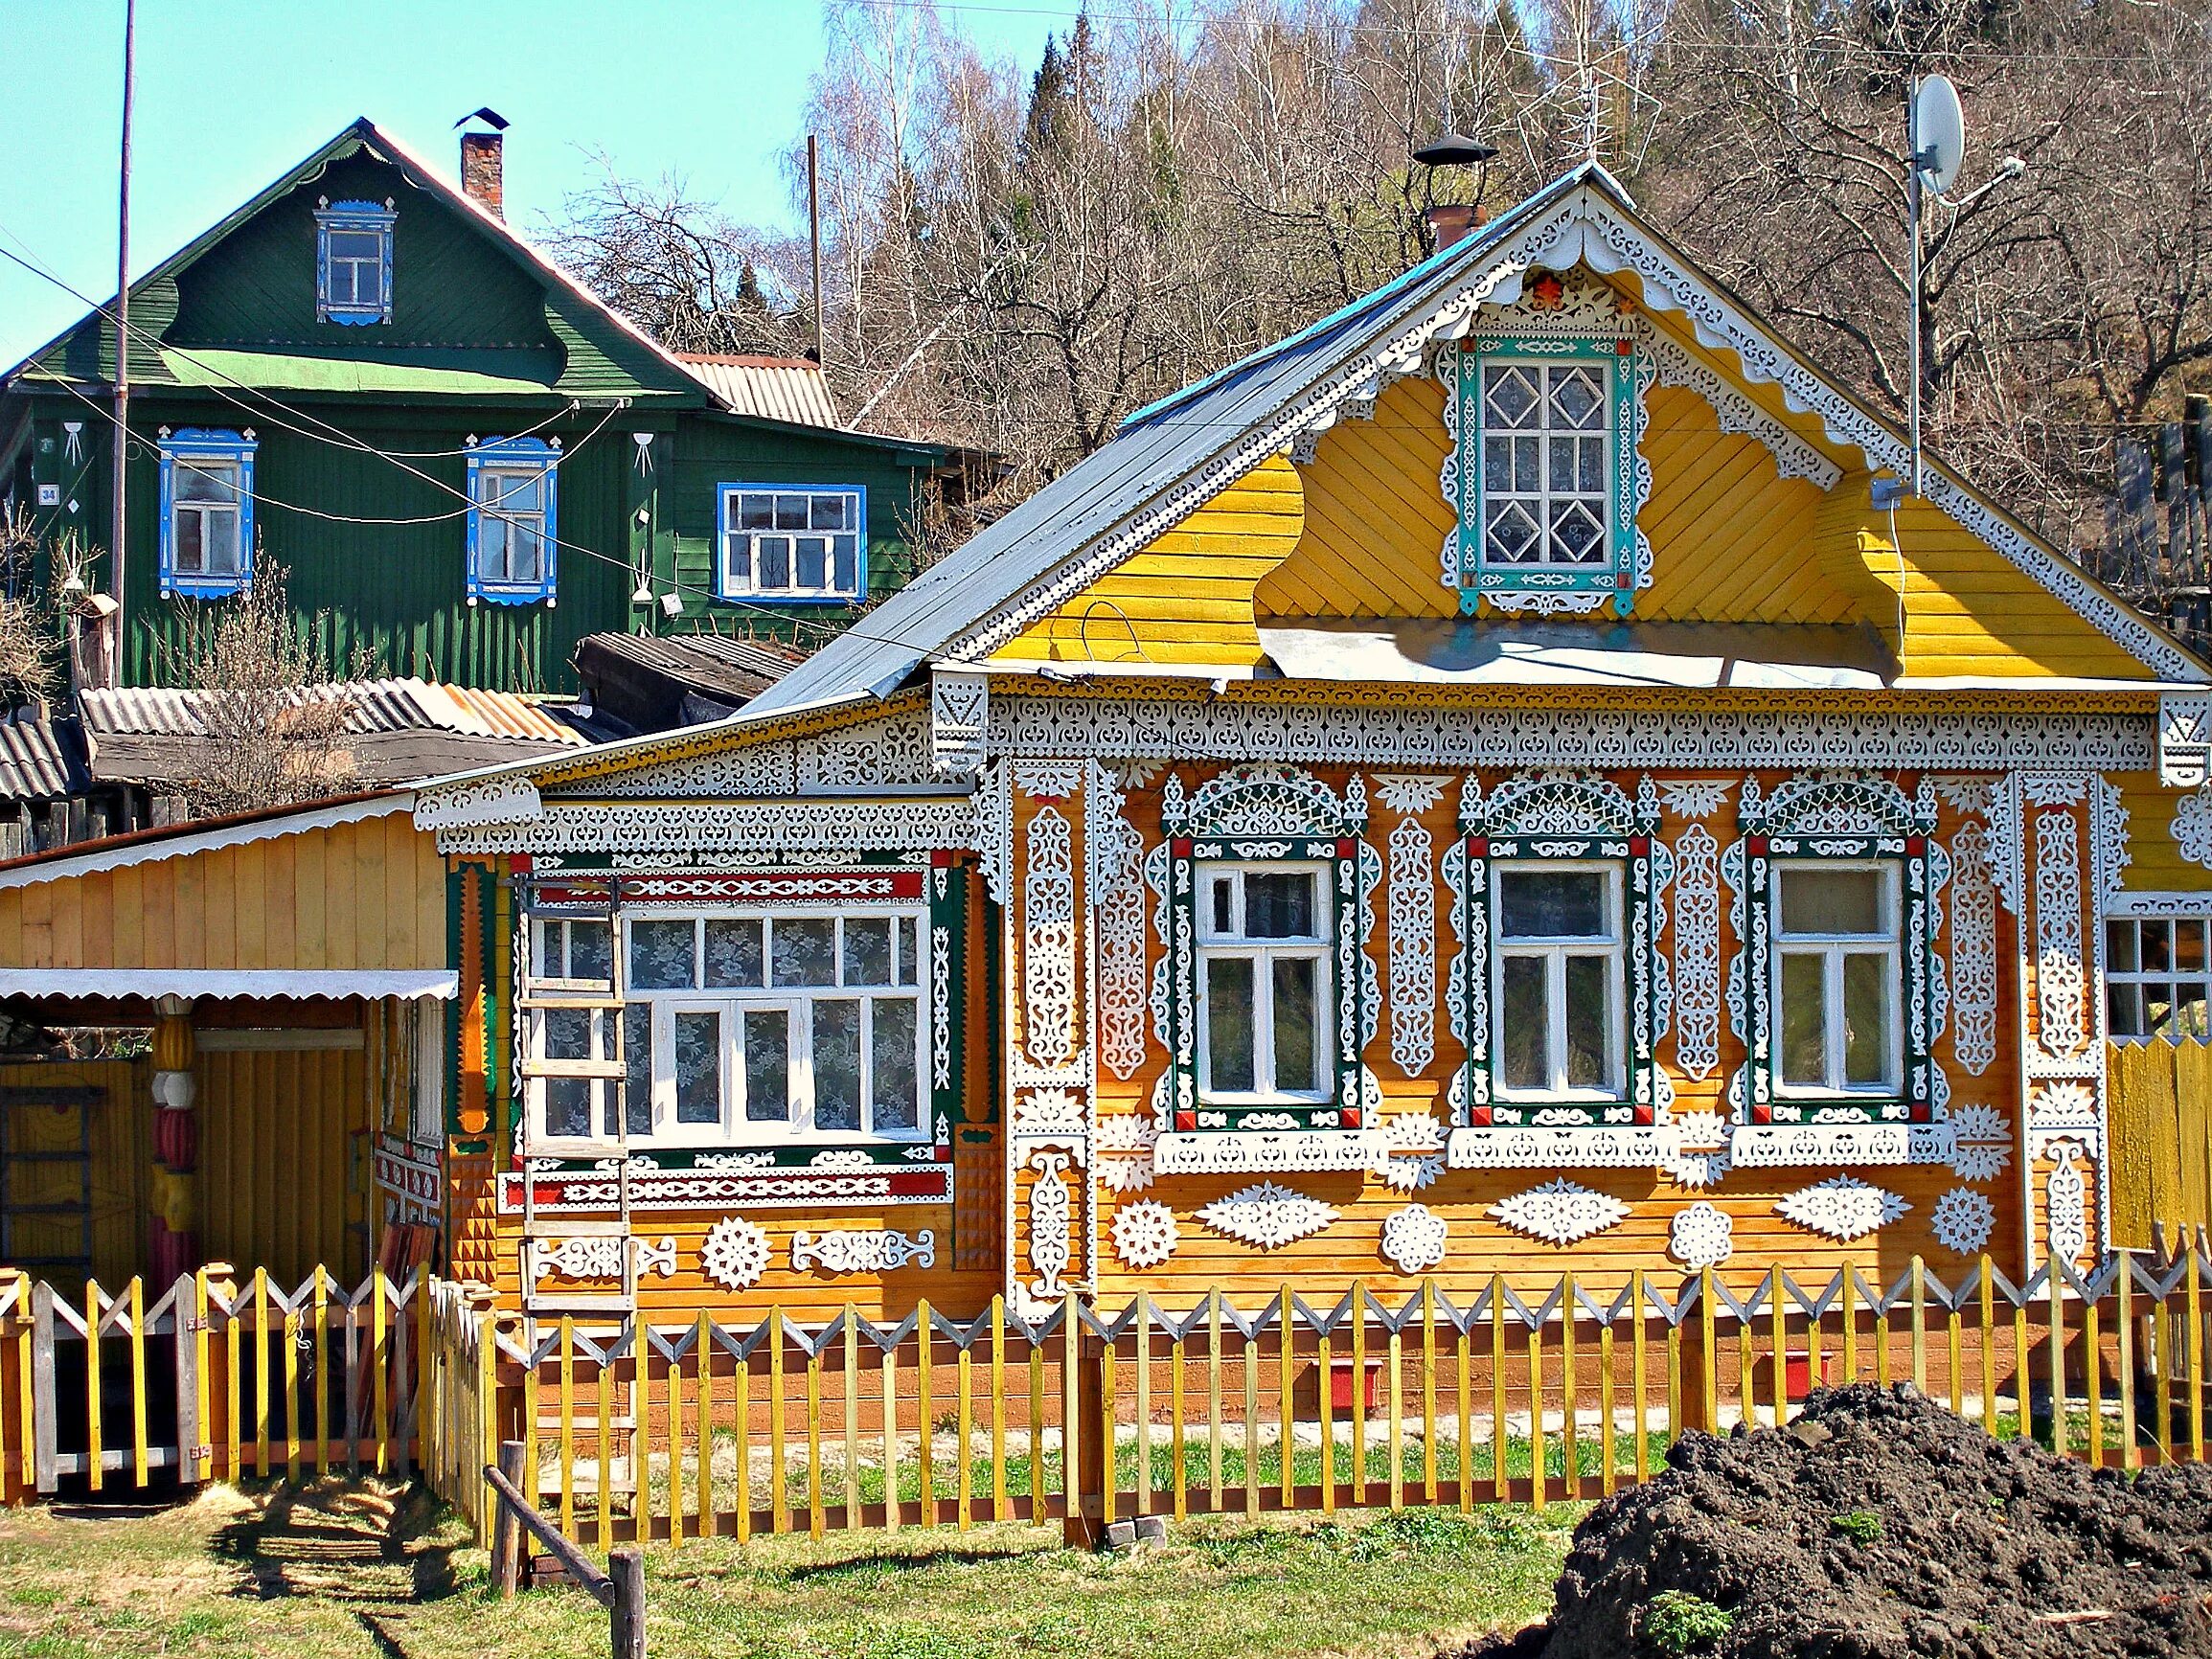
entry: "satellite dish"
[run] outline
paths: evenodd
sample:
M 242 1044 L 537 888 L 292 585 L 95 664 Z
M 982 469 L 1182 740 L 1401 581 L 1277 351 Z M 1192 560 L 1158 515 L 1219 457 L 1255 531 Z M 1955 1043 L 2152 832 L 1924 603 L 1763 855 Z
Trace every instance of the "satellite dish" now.
M 1945 76 L 1935 75 L 1924 78 L 1917 83 L 1912 105 L 1912 142 L 1923 189 L 1939 195 L 1948 190 L 1956 177 L 1963 159 L 1964 139 L 1962 107 L 1955 85 Z

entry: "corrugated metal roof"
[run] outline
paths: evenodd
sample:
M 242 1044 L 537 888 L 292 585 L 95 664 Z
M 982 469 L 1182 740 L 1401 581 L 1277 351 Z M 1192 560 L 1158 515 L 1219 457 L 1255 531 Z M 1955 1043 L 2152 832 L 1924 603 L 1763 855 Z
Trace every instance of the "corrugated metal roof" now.
M 806 658 L 804 653 L 771 645 L 705 633 L 650 636 L 606 632 L 587 636 L 586 644 L 692 685 L 749 697 L 788 673 Z
M 1387 341 L 1494 251 L 1578 188 L 1594 182 L 1623 203 L 1627 194 L 1600 167 L 1586 164 L 1527 199 L 1489 225 L 1369 295 L 1306 330 L 1132 417 L 1112 441 L 984 530 L 759 696 L 747 712 L 766 712 L 857 692 L 889 693 L 935 653 L 1250 435 L 1254 428 L 1285 411 L 1360 350 Z
M 810 360 L 743 355 L 674 352 L 696 377 L 738 414 L 795 423 L 843 429 L 821 367 Z
M 91 784 L 81 762 L 80 739 L 62 723 L 27 717 L 0 722 L 0 796 L 17 801 L 61 799 L 82 793 Z
M 302 699 L 345 695 L 351 703 L 346 727 L 349 732 L 446 731 L 468 736 L 582 747 L 586 740 L 575 728 L 537 704 L 517 695 L 405 678 L 353 683 L 298 693 Z M 206 736 L 205 710 L 217 693 L 161 688 L 125 688 L 82 692 L 80 702 L 87 730 L 95 741 L 109 736 Z

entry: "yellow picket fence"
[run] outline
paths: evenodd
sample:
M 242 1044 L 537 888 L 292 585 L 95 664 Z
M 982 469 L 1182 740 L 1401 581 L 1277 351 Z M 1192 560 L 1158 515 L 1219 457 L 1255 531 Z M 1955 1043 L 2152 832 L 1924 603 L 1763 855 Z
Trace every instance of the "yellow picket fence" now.
M 0 1501 L 217 1480 L 417 1470 L 484 1535 L 490 1517 L 482 1472 L 506 1440 L 523 1442 L 524 1485 L 564 1534 L 603 1548 L 631 1539 L 1058 1520 L 1077 1539 L 1129 1516 L 1416 1505 L 1543 1504 L 1594 1496 L 1649 1477 L 1678 1431 L 1785 1420 L 1813 1386 L 1909 1381 L 1996 1433 L 2033 1436 L 2104 1466 L 2203 1459 L 2209 1255 L 2196 1233 L 2176 1254 L 2117 1253 L 2087 1273 L 2046 1269 L 2017 1284 L 1985 1257 L 1949 1282 L 1916 1259 L 1884 1284 L 1855 1269 L 1809 1288 L 1776 1269 L 1762 1278 L 1563 1273 L 1542 1280 L 1494 1278 L 1471 1296 L 1427 1281 L 1409 1291 L 1280 1292 L 1255 1307 L 1211 1292 L 1193 1304 L 991 1306 L 966 1319 L 923 1305 L 896 1323 L 845 1312 L 812 1327 L 784 1317 L 588 1329 L 568 1319 L 529 1329 L 471 1284 L 375 1275 L 348 1291 L 322 1269 L 289 1291 L 265 1276 L 182 1278 L 152 1298 L 139 1283 L 67 1299 L 17 1276 L 0 1281 Z
M 0 1277 L 0 1502 L 19 1502 L 69 1489 L 93 1493 L 152 1485 L 370 1471 L 407 1479 L 417 1464 L 418 1380 L 428 1335 L 429 1282 L 421 1272 L 401 1283 L 376 1273 L 350 1292 L 321 1267 L 289 1292 L 261 1270 L 239 1281 L 200 1271 L 153 1291 L 135 1278 L 112 1292 L 93 1281 L 78 1298 L 14 1273 Z
M 481 1469 L 506 1439 L 523 1442 L 525 1483 L 564 1534 L 603 1547 L 626 1540 L 1059 1519 L 1079 1539 L 1129 1516 L 1413 1505 L 1543 1504 L 1597 1496 L 1648 1477 L 1680 1429 L 1786 1420 L 1812 1386 L 1909 1381 L 1995 1433 L 2030 1435 L 2103 1466 L 2203 1458 L 2206 1256 L 2200 1239 L 2169 1260 L 2119 1254 L 2086 1275 L 2063 1268 L 2015 1284 L 1986 1257 L 1950 1284 L 1916 1260 L 1885 1285 L 1854 1269 L 1810 1290 L 1776 1269 L 1750 1285 L 1705 1272 L 1680 1279 L 1564 1274 L 1538 1284 L 1501 1279 L 1456 1302 L 1434 1283 L 1386 1297 L 1361 1285 L 1318 1306 L 1288 1285 L 1262 1307 L 1239 1307 L 1218 1292 L 1175 1309 L 1142 1296 L 1112 1312 L 1071 1299 L 1023 1315 L 999 1299 L 971 1320 L 922 1307 L 894 1324 L 845 1313 L 810 1329 L 782 1317 L 588 1332 L 567 1319 L 525 1336 L 455 1297 L 434 1365 L 452 1365 L 453 1404 L 434 1403 L 433 1420 L 453 1425 L 455 1456 L 432 1453 L 431 1477 L 452 1500 L 481 1516 Z

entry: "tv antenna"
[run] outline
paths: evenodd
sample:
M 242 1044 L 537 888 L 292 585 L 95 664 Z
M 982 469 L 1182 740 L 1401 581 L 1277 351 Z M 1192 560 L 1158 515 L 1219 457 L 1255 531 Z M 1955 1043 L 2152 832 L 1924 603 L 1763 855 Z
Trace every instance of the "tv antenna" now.
M 1924 252 L 1922 227 L 1925 196 L 1931 194 L 1955 215 L 2002 183 L 2025 173 L 2028 165 L 2018 156 L 2007 156 L 1990 181 L 1957 201 L 1946 194 L 1956 179 L 1963 160 L 1965 139 L 1962 108 L 1957 89 L 1948 77 L 1938 74 L 1907 81 L 1906 113 L 1909 156 L 1906 183 L 1910 276 L 1909 403 L 1910 490 L 1916 499 L 1923 494 Z

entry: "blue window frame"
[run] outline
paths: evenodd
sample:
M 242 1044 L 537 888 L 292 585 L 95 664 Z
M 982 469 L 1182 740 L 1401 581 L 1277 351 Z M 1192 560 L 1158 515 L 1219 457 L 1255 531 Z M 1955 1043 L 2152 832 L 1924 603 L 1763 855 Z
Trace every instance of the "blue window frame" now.
M 250 432 L 191 428 L 161 434 L 159 471 L 160 506 L 159 579 L 162 595 L 204 598 L 234 594 L 251 583 L 254 552 L 253 466 L 257 443 Z
M 528 437 L 471 442 L 467 453 L 467 595 L 471 602 L 481 600 L 505 605 L 555 602 L 559 444 Z
M 853 603 L 866 598 L 866 491 L 862 486 L 734 483 L 719 486 L 720 522 L 716 580 L 718 596 L 787 603 Z
M 396 214 L 389 202 L 380 207 L 371 201 L 325 202 L 317 211 L 317 307 L 320 320 L 349 326 L 390 324 L 392 313 L 392 246 Z

